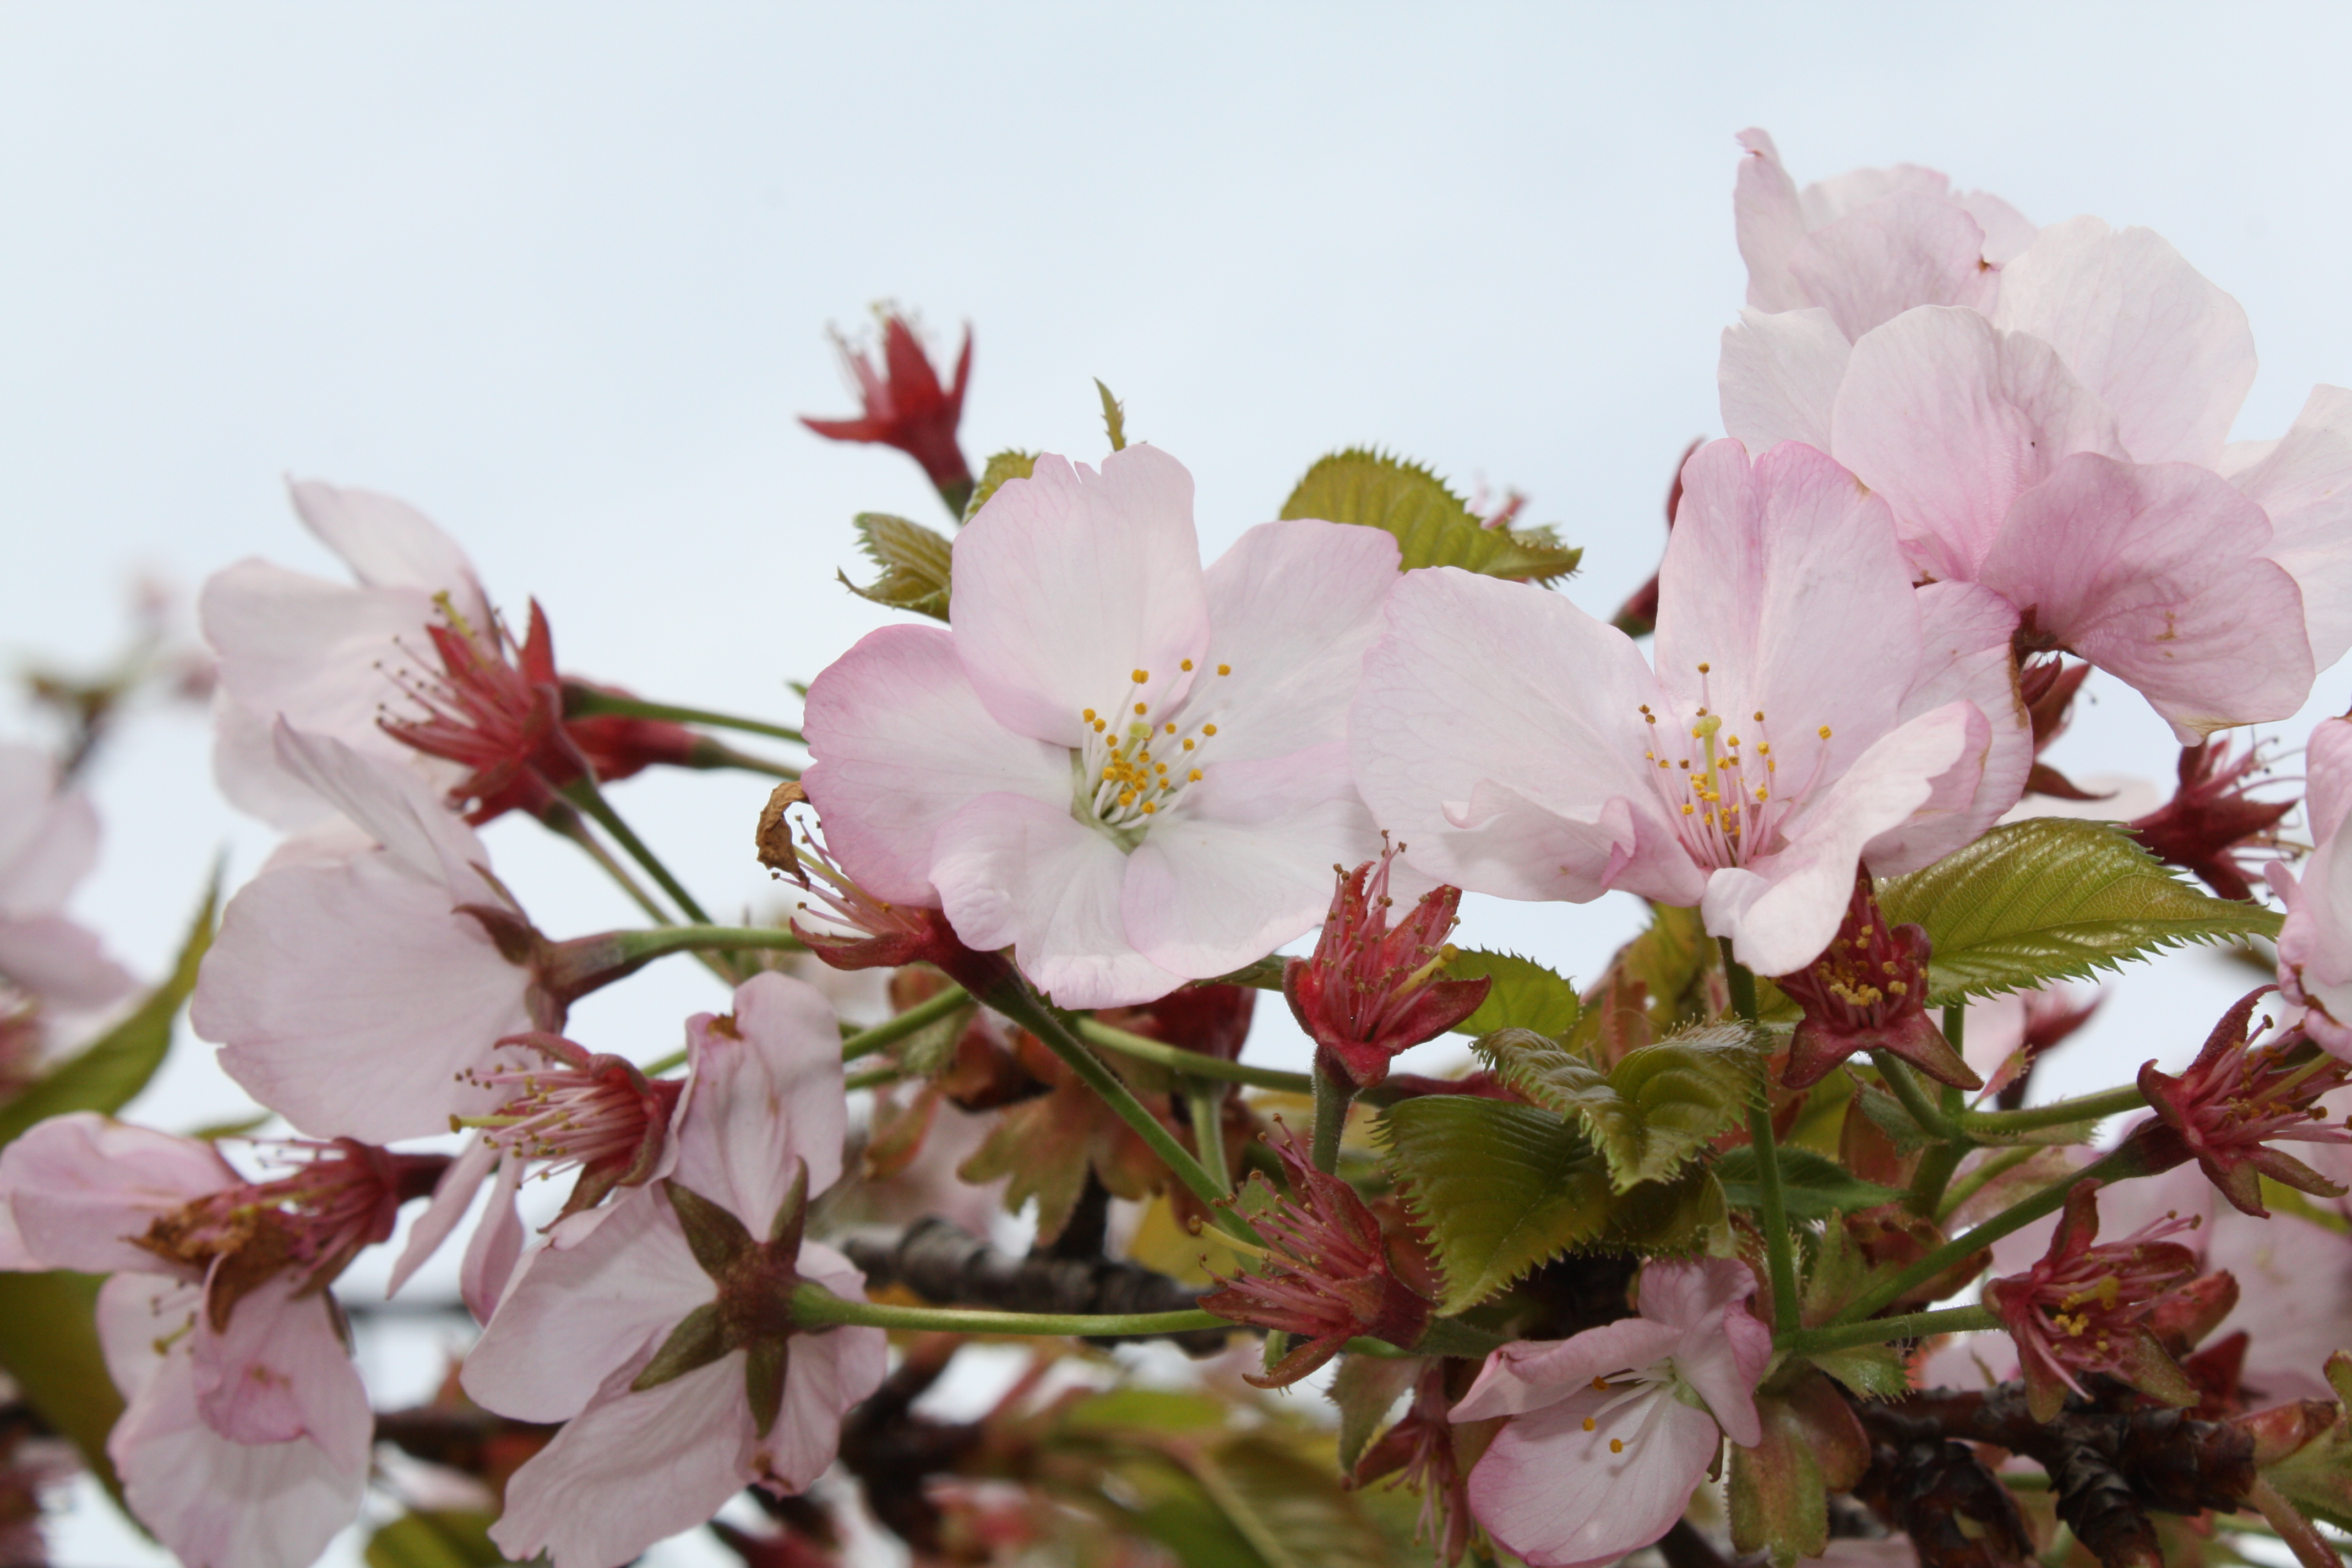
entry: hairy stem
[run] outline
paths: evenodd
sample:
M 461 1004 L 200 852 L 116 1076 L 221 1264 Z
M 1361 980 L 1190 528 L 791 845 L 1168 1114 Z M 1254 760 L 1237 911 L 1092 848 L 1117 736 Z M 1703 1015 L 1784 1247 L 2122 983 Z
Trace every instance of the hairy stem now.
M 708 914 L 646 846 L 610 805 L 593 782 L 584 777 L 564 787 L 563 794 L 604 828 L 669 896 L 688 920 L 704 924 L 713 923 Z
M 940 992 L 886 1021 L 846 1037 L 843 1044 L 843 1061 L 855 1061 L 880 1050 L 971 1005 L 972 1000 L 965 988 L 951 984 Z
M 2031 1159 L 2040 1151 L 2040 1146 L 2030 1145 L 2008 1150 L 1990 1155 L 1972 1172 L 1954 1182 L 1947 1190 L 1933 1217 L 1940 1221 L 1948 1218 L 1970 1198 L 2000 1175 Z
M 896 1330 L 923 1330 L 980 1334 L 1127 1337 L 1180 1333 L 1237 1326 L 1204 1310 L 1120 1314 L 1058 1314 L 890 1305 L 838 1298 L 814 1284 L 803 1283 L 793 1294 L 792 1314 L 795 1327 L 815 1328 L 857 1324 Z
M 1211 1079 L 1305 1094 L 1313 1092 L 1311 1075 L 1245 1065 L 1172 1046 L 1107 1025 L 1091 1016 L 1080 1015 L 1071 1022 L 1076 1033 L 1090 1044 L 1193 1078 Z
M 1774 1349 L 1794 1354 L 1810 1354 L 1859 1346 L 1921 1338 L 1937 1333 L 2000 1328 L 1999 1315 L 1979 1305 L 1938 1310 L 1813 1329 L 1796 1329 L 1775 1334 Z
M 674 917 L 650 896 L 634 876 L 598 840 L 576 810 L 562 802 L 551 803 L 541 817 L 543 826 L 581 847 L 650 919 L 666 927 L 675 923 Z
M 1761 1225 L 1773 1297 L 1774 1327 L 1784 1333 L 1797 1328 L 1799 1306 L 1793 1248 L 1771 1115 L 1769 1087 L 1762 1088 L 1749 1108 L 1748 1125 L 1757 1171 Z M 1728 992 L 1735 1013 L 1752 1026 L 1758 1018 L 1756 985 L 1752 973 L 1735 959 L 1729 938 L 1719 939 Z
M 1959 1163 L 1971 1147 L 1967 1142 L 1955 1141 L 1933 1145 L 1922 1153 L 1906 1204 L 1913 1213 L 1931 1217 L 1937 1213 L 1946 1189 Z
M 564 710 L 566 718 L 599 714 L 610 714 L 702 725 L 764 735 L 803 744 L 803 737 L 798 730 L 712 710 L 653 702 L 592 689 L 577 684 L 567 684 L 564 692 Z
M 1972 1132 L 2011 1133 L 2044 1129 L 2077 1121 L 2095 1121 L 2147 1107 L 2147 1100 L 2136 1085 L 2128 1085 L 2098 1093 L 2019 1110 L 1968 1112 L 1958 1119 L 1962 1130 Z
M 1198 1079 L 1183 1079 L 1183 1092 L 1201 1163 L 1221 1187 L 1225 1186 L 1229 1165 L 1223 1134 L 1223 1104 L 1226 1088 L 1222 1082 Z
M 1337 1171 L 1339 1149 L 1349 1106 L 1356 1091 L 1353 1083 L 1318 1064 L 1313 1077 L 1314 1108 L 1311 1161 L 1317 1170 L 1329 1173 Z
M 1870 1056 L 1889 1089 L 1916 1123 L 1932 1136 L 1947 1142 L 1964 1142 L 1964 1136 L 1930 1099 L 1909 1068 L 1890 1053 L 1874 1049 Z

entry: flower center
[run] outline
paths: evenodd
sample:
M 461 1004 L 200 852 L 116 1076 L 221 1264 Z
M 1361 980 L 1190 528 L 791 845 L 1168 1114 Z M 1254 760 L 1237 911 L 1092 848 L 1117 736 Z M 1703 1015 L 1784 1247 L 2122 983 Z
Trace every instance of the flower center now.
M 1073 816 L 1103 832 L 1127 851 L 1139 844 L 1154 820 L 1175 807 L 1192 784 L 1201 782 L 1206 749 L 1219 733 L 1214 689 L 1196 681 L 1184 697 L 1157 710 L 1140 695 L 1151 679 L 1149 670 L 1133 669 L 1128 692 L 1108 709 L 1085 708 L 1080 715 L 1087 731 L 1084 744 L 1072 752 Z M 1221 663 L 1213 667 L 1217 679 L 1230 677 L 1233 667 Z M 1186 658 L 1180 668 L 1192 673 L 1195 662 Z
M 1746 725 L 1730 722 L 1708 705 L 1707 684 L 1711 665 L 1700 663 L 1702 700 L 1687 727 L 1662 720 L 1646 703 L 1639 708 L 1651 739 L 1644 755 L 1659 794 L 1676 820 L 1680 840 L 1696 861 L 1715 869 L 1740 866 L 1779 847 L 1780 825 L 1819 774 L 1824 752 L 1818 748 L 1805 780 L 1792 788 L 1780 782 L 1770 724 L 1762 710 L 1752 710 Z M 1831 739 L 1832 728 L 1822 724 L 1813 731 L 1822 742 Z

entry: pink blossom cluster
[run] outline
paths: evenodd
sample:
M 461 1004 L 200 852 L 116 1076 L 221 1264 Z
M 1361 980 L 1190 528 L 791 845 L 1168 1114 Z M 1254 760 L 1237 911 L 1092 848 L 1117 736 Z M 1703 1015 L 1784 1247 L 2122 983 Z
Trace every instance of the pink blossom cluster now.
M 904 320 L 887 320 L 883 367 L 855 362 L 865 416 L 811 428 L 909 452 L 959 512 L 943 624 L 885 625 L 820 670 L 805 694 L 805 770 L 776 797 L 758 847 L 819 906 L 749 941 L 919 979 L 947 1012 L 917 1117 L 1090 1089 L 1171 1173 L 1187 1147 L 1240 1257 L 1202 1308 L 1297 1340 L 1250 1382 L 1296 1383 L 1369 1335 L 1410 1352 L 1441 1334 L 1431 1215 L 1359 1184 L 1337 1154 L 1350 1097 L 1448 1093 L 1559 1108 L 1523 1079 L 1436 1081 L 1391 1072 L 1397 1054 L 1478 1018 L 1505 982 L 1448 972 L 1463 896 L 1583 903 L 1617 890 L 1695 917 L 1776 1061 L 1699 1156 L 1767 1163 L 1818 1086 L 1853 1096 L 1837 1152 L 1884 1210 L 1807 1216 L 1893 1283 L 1873 1310 L 1916 1308 L 1960 1209 L 1929 1177 L 2005 1192 L 1986 1136 L 1924 1166 L 1917 1147 L 1998 1105 L 2087 1016 L 2041 992 L 1959 1047 L 1927 931 L 1882 910 L 1877 889 L 1974 847 L 2033 792 L 2082 794 L 2038 759 L 2087 666 L 2137 690 L 2186 747 L 2172 805 L 2127 825 L 2142 847 L 2241 898 L 2258 861 L 2282 901 L 2274 1034 L 2240 1003 L 2180 1075 L 2143 1068 L 2133 1087 L 2152 1114 L 2069 1197 L 2046 1254 L 2004 1256 L 1983 1300 L 2013 1343 L 2037 1422 L 2122 1383 L 2146 1401 L 2234 1412 L 2252 1397 L 2193 1350 L 2239 1300 L 2218 1265 L 2286 1187 L 2315 1235 L 2351 1132 L 2330 1121 L 2352 1055 L 2352 719 L 2326 721 L 2308 746 L 2302 868 L 2280 859 L 2286 805 L 2251 797 L 2254 763 L 2208 737 L 2292 715 L 2352 642 L 2352 392 L 2322 386 L 2278 441 L 2228 440 L 2255 368 L 2244 312 L 2158 236 L 2083 216 L 2039 228 L 2002 201 L 1906 164 L 1798 188 L 1763 132 L 1746 132 L 1733 207 L 1748 299 L 1719 360 L 1725 437 L 1687 453 L 1651 603 L 1615 623 L 1538 584 L 1445 564 L 1404 571 L 1406 529 L 1306 517 L 1258 522 L 1204 563 L 1186 467 L 1119 434 L 1099 464 L 1044 453 L 976 485 L 956 441 L 971 343 L 944 384 Z M 726 1006 L 687 1019 L 684 1059 L 568 1035 L 574 1003 L 714 927 L 645 852 L 677 915 L 645 931 L 546 935 L 476 830 L 511 811 L 584 844 L 659 912 L 607 844 L 640 854 L 602 790 L 649 766 L 742 766 L 696 720 L 564 674 L 536 602 L 518 639 L 457 543 L 403 502 L 303 481 L 296 512 L 351 568 L 347 584 L 245 561 L 205 585 L 220 790 L 289 836 L 227 904 L 189 1005 L 193 1029 L 290 1136 L 224 1151 L 85 1110 L 44 1120 L 0 1151 L 0 1268 L 106 1274 L 96 1322 L 123 1410 L 106 1447 L 133 1512 L 194 1568 L 300 1568 L 360 1512 L 378 1436 L 334 1285 L 363 1250 L 397 1244 L 394 1291 L 464 1228 L 459 1289 L 480 1329 L 458 1380 L 483 1410 L 554 1431 L 506 1480 L 495 1545 L 563 1568 L 614 1568 L 754 1487 L 785 1500 L 814 1486 L 892 1364 L 886 1331 L 810 1307 L 866 1299 L 815 1205 L 854 1168 L 843 1020 L 806 978 L 725 957 Z M 1457 1559 L 1475 1528 L 1536 1568 L 1601 1565 L 1665 1537 L 1730 1446 L 1758 1449 L 1807 1346 L 1777 1183 L 1754 1220 L 1717 1218 L 1709 1256 L 1648 1257 L 1608 1320 L 1565 1334 L 1468 1327 L 1414 1373 L 1402 1447 Z M 0 1101 L 137 986 L 62 907 L 96 855 L 96 816 L 37 752 L 0 747 Z M 1108 1032 L 1179 1084 L 1163 1117 L 1115 1076 L 1047 1080 L 1021 1064 L 1074 1014 L 1140 1007 L 1215 981 L 1278 984 L 1318 1052 L 1318 1144 L 1286 1140 L 1246 1201 L 1221 1146 L 1226 1082 L 1122 1014 Z M 2100 1182 L 2190 1171 L 2212 1206 L 2098 1242 Z M 2303 1397 L 2320 1359 L 2282 1329 L 2248 1365 Z M 526 1178 L 569 1182 L 562 1212 L 526 1219 Z M 1116 1150 L 1078 1167 L 1108 1206 Z M 1579 1066 L 1603 1079 L 1626 1056 L 1622 1039 Z

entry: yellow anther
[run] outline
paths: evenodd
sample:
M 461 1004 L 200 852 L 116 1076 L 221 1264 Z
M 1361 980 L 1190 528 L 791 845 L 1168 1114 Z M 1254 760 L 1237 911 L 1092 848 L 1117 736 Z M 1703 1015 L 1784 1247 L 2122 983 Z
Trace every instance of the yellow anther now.
M 1228 664 L 1221 663 L 1217 668 L 1217 673 L 1222 677 L 1230 675 L 1232 667 Z
M 1118 804 L 1123 806 L 1134 805 L 1137 799 L 1136 791 L 1129 789 L 1122 791 L 1118 796 Z
M 1181 670 L 1188 672 L 1194 668 L 1192 660 L 1188 658 L 1181 661 L 1180 667 Z
M 1707 662 L 1702 661 L 1696 667 L 1698 672 L 1704 675 L 1710 672 L 1711 665 Z
M 1106 721 L 1099 719 L 1095 719 L 1092 723 L 1093 730 L 1097 733 L 1105 732 L 1106 728 Z
M 1623 1453 L 1625 1445 L 1622 1439 L 1612 1437 L 1610 1441 L 1610 1448 L 1612 1455 Z
M 1133 710 L 1139 716 L 1148 713 L 1149 708 L 1147 703 L 1140 701 L 1134 704 Z
M 1587 1432 L 1594 1431 L 1598 1426 L 1595 1418 L 1587 1415 L 1582 1422 L 1582 1428 Z
M 1821 739 L 1825 741 L 1831 738 L 1832 732 L 1831 727 L 1827 725 L 1823 725 L 1819 728 L 1818 734 Z
M 1170 734 L 1175 734 L 1177 728 L 1176 724 L 1171 721 L 1164 724 L 1164 732 Z
M 1157 809 L 1156 804 L 1151 802 L 1144 802 L 1141 806 L 1141 812 L 1146 815 L 1155 814 Z
M 1181 749 L 1185 751 L 1190 751 L 1194 749 L 1195 743 L 1192 739 L 1186 739 L 1181 743 Z
M 1198 768 L 1191 769 L 1188 774 L 1188 782 L 1199 782 L 1202 776 L 1202 771 Z
M 1591 1387 L 1596 1392 L 1606 1392 L 1609 1386 L 1606 1378 L 1597 1375 L 1591 1380 Z
M 1695 814 L 1696 808 L 1692 804 L 1685 803 L 1682 807 L 1683 814 L 1687 816 Z
M 1761 710 L 1758 710 L 1753 713 L 1753 718 L 1754 721 L 1760 723 L 1764 721 L 1765 716 Z
M 1217 732 L 1217 726 L 1212 723 L 1202 725 L 1202 736 L 1207 737 L 1213 737 Z
M 1087 722 L 1093 723 L 1097 719 L 1097 711 L 1090 707 L 1083 710 L 1082 717 Z
M 1132 683 L 1139 686 L 1148 682 L 1150 679 L 1149 672 L 1139 668 L 1131 671 L 1131 678 Z

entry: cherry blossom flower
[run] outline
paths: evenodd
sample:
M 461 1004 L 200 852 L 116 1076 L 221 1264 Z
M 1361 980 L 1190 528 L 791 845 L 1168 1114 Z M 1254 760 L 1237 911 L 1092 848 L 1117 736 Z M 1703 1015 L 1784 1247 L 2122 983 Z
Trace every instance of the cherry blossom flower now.
M 1915 592 L 1883 503 L 1821 453 L 1792 444 L 1751 459 L 1736 442 L 1716 442 L 1694 456 L 1663 569 L 1654 675 L 1630 639 L 1558 596 L 1447 569 L 1409 574 L 1391 600 L 1388 633 L 1369 656 L 1349 722 L 1355 774 L 1376 816 L 1407 845 L 1407 861 L 1433 879 L 1507 898 L 1587 901 L 1616 888 L 1704 912 L 1708 931 L 1732 937 L 1739 961 L 1770 975 L 1801 969 L 1830 943 L 1849 904 L 1858 863 L 1886 876 L 1922 867 L 1973 838 L 2018 799 L 2031 760 L 2031 732 L 2010 677 L 2011 609 L 1981 588 L 1943 583 Z
M 1351 1337 L 1368 1335 L 1408 1347 L 1417 1342 L 1433 1312 L 1430 1302 L 1399 1279 L 1391 1266 L 1379 1220 L 1346 1181 L 1313 1168 L 1296 1135 L 1286 1132 L 1271 1142 L 1285 1168 L 1288 1192 L 1251 1222 L 1268 1245 L 1263 1272 L 1219 1279 L 1220 1289 L 1200 1298 L 1201 1308 L 1239 1322 L 1255 1324 L 1304 1339 L 1261 1376 L 1243 1374 L 1255 1386 L 1272 1388 L 1294 1384 L 1330 1361 Z
M 368 1477 L 374 1419 L 326 1299 L 309 1296 L 265 1314 L 263 1307 L 282 1287 L 247 1302 L 241 1318 L 268 1321 L 273 1353 L 268 1370 L 302 1391 L 306 1419 L 299 1434 L 275 1440 L 240 1441 L 221 1432 L 202 1415 L 205 1383 L 194 1328 L 202 1318 L 199 1287 L 156 1274 L 120 1273 L 99 1292 L 97 1326 L 110 1376 L 127 1403 L 107 1442 L 131 1510 L 188 1568 L 307 1568 L 360 1512 Z
M 412 772 L 331 739 L 304 734 L 279 724 L 277 751 L 283 772 L 335 805 L 366 836 L 364 848 L 298 838 L 229 902 L 193 998 L 190 1021 L 198 1036 L 221 1045 L 221 1066 L 258 1100 L 309 1133 L 383 1142 L 446 1131 L 450 1117 L 488 1114 L 501 1091 L 460 1075 L 488 1064 L 499 1039 L 533 1028 L 561 1028 L 562 1005 L 538 983 L 522 934 L 529 925 L 493 876 L 487 849 Z
M 1317 1044 L 1320 1069 L 1337 1074 L 1360 1089 L 1383 1082 L 1394 1055 L 1458 1026 L 1483 1004 L 1491 986 L 1490 979 L 1444 980 L 1437 978 L 1453 952 L 1444 942 L 1455 923 L 1461 889 L 1442 886 L 1423 894 L 1402 921 L 1390 924 L 1390 877 L 1396 847 L 1384 846 L 1379 858 L 1339 875 L 1339 886 L 1313 956 L 1286 961 L 1283 988 L 1297 1023 Z
M 1951 193 L 1947 175 L 1915 165 L 1860 170 L 1798 190 L 1768 132 L 1751 128 L 1738 137 L 1747 154 L 1739 163 L 1734 203 L 1738 245 L 1749 272 L 1747 303 L 1754 310 L 1778 313 L 1818 308 L 1848 342 L 1914 305 L 1940 304 L 1990 308 L 2000 293 L 2000 268 L 2031 247 L 2039 230 L 2007 203 L 1987 192 Z
M 1754 448 L 1798 438 L 1831 453 L 1889 501 L 1915 570 L 1932 579 L 1984 583 L 2019 607 L 2025 651 L 2067 648 L 2137 687 L 2189 745 L 2228 725 L 2284 717 L 2298 707 L 2315 672 L 2352 645 L 2352 616 L 2331 605 L 2352 584 L 2352 517 L 2339 495 L 2352 462 L 2338 404 L 2318 395 L 2290 439 L 2259 450 L 2223 450 L 2229 427 L 2252 381 L 2255 358 L 2242 310 L 2155 235 L 2081 217 L 2044 229 L 1992 271 L 1968 258 L 1968 220 L 1943 198 L 1899 190 L 1794 241 L 1784 191 L 1767 224 L 1751 195 L 1776 167 L 1766 144 L 1742 169 L 1741 230 L 1751 262 L 1751 308 L 1726 335 L 1721 370 L 1727 430 Z M 1803 251 L 1815 269 L 1800 287 L 1787 258 Z M 1823 237 L 1848 228 L 1852 242 L 1822 256 Z
M 1811 966 L 1778 979 L 1780 989 L 1802 1008 L 1803 1015 L 1794 1032 L 1783 1083 L 1788 1089 L 1808 1089 L 1857 1051 L 1885 1049 L 1941 1082 L 1973 1090 L 1983 1083 L 1926 1014 L 1930 943 L 1924 928 L 1910 924 L 1890 927 L 1879 909 L 1867 871 L 1858 872 L 1851 903 L 1835 937 Z
M 802 416 L 802 423 L 814 433 L 832 440 L 887 445 L 914 458 L 938 489 L 960 508 L 974 482 L 956 437 L 971 363 L 972 339 L 968 327 L 950 384 L 943 385 L 907 317 L 893 309 L 878 311 L 883 338 L 879 364 L 874 363 L 836 333 L 835 342 L 864 406 L 860 417 L 830 420 Z
M 2352 1061 L 2352 842 L 2346 842 L 2343 827 L 2352 810 L 2352 719 L 2336 718 L 2315 725 L 2305 747 L 2305 821 L 2315 847 L 2299 877 L 2281 862 L 2265 867 L 2266 877 L 2285 905 L 2286 914 L 2277 942 L 2279 986 L 2286 999 L 2305 1008 L 2301 1027 L 2331 1052 Z
M 230 803 L 287 831 L 330 820 L 334 808 L 282 767 L 270 734 L 276 720 L 341 742 L 364 754 L 408 767 L 480 822 L 509 808 L 541 809 L 554 786 L 593 766 L 599 779 L 619 778 L 652 763 L 688 761 L 697 738 L 678 726 L 604 717 L 565 720 L 546 620 L 534 604 L 528 640 L 515 647 L 459 545 L 413 508 L 388 496 L 296 480 L 289 494 L 301 522 L 351 567 L 356 584 L 334 584 L 256 559 L 232 565 L 207 580 L 198 604 L 204 635 L 217 657 L 215 777 Z
M 2197 1218 L 2170 1216 L 2141 1227 L 2118 1241 L 2098 1243 L 2097 1183 L 2084 1180 L 2071 1189 L 2049 1252 L 2024 1273 L 1994 1279 L 1984 1287 L 1985 1302 L 1998 1312 L 2021 1357 L 2031 1410 L 2037 1420 L 2048 1421 L 2059 1412 L 2069 1391 L 2088 1397 L 2079 1377 L 2095 1373 L 2116 1377 L 2146 1394 L 2179 1406 L 2196 1404 L 2197 1393 L 2154 1331 L 2151 1323 L 2182 1296 L 2181 1288 L 2200 1270 L 2197 1254 L 2169 1238 L 2195 1228 Z
M 1065 1007 L 1134 1005 L 1251 962 L 1316 924 L 1328 902 L 1328 867 L 1369 858 L 1379 841 L 1345 767 L 1345 707 L 1396 572 L 1397 544 L 1384 531 L 1299 520 L 1258 525 L 1205 571 L 1198 563 L 1189 473 L 1164 452 L 1139 444 L 1110 455 L 1098 472 L 1050 455 L 998 491 L 957 540 L 951 630 L 896 625 L 869 635 L 812 684 L 803 727 L 815 760 L 803 780 L 838 860 L 876 900 L 943 909 L 962 942 L 982 952 L 1011 946 L 1023 971 Z
M 25 1011 L 29 1027 L 35 1012 L 83 1012 L 106 1006 L 128 995 L 136 986 L 131 975 L 104 952 L 98 936 L 62 912 L 66 900 L 96 862 L 100 824 L 88 797 L 61 789 L 54 762 L 31 747 L 0 744 L 0 994 L 12 990 L 19 994 L 9 1012 Z
M 2275 1142 L 2352 1144 L 2352 1126 L 2330 1124 L 2318 1099 L 2352 1080 L 2352 1063 L 2322 1053 L 2296 1028 L 2258 1044 L 2249 1036 L 2252 1010 L 2271 988 L 2264 985 L 2236 1003 L 2217 1024 L 2196 1059 L 2179 1076 L 2161 1073 L 2151 1060 L 2139 1070 L 2138 1085 L 2157 1114 L 2126 1141 L 2155 1172 L 2194 1160 L 2231 1205 L 2248 1215 L 2268 1217 L 2261 1197 L 2260 1177 L 2321 1196 L 2342 1196 L 2345 1187 L 2271 1144 Z
M 698 1016 L 688 1027 L 697 1086 L 677 1131 L 677 1162 L 667 1179 L 562 1221 L 522 1267 L 463 1370 L 466 1390 L 485 1406 L 520 1420 L 567 1423 L 551 1444 L 513 1476 L 493 1539 L 514 1558 L 548 1551 L 558 1568 L 610 1568 L 663 1537 L 698 1525 L 743 1486 L 760 1483 L 785 1495 L 803 1490 L 833 1458 L 841 1415 L 877 1386 L 886 1368 L 886 1336 L 865 1327 L 804 1334 L 791 1328 L 790 1293 L 803 1279 L 845 1296 L 859 1294 L 863 1279 L 838 1253 L 799 1238 L 806 1199 L 840 1178 L 845 1120 L 838 1033 L 830 1007 L 811 985 L 771 972 L 738 988 L 731 1017 Z
M 1638 1315 L 1555 1342 L 1521 1342 L 1492 1353 L 1470 1391 L 1451 1411 L 1455 1422 L 1510 1416 L 1471 1473 L 1467 1496 L 1477 1520 L 1497 1541 L 1538 1568 L 1580 1568 L 1611 1562 L 1663 1536 L 1682 1515 L 1695 1489 L 1715 1463 L 1724 1438 L 1752 1447 L 1763 1436 L 1753 1395 L 1771 1355 L 1771 1333 L 1743 1304 L 1757 1289 L 1753 1272 L 1737 1258 L 1650 1262 L 1642 1274 Z

